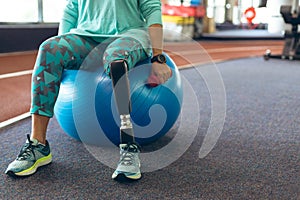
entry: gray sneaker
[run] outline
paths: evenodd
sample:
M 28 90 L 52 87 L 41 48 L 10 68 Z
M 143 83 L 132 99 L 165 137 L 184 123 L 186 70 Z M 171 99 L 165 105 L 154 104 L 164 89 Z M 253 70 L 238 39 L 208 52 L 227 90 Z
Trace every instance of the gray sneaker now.
M 140 148 L 137 144 L 133 143 L 128 143 L 130 144 L 120 144 L 120 159 L 117 168 L 114 172 L 112 176 L 112 178 L 119 181 L 134 180 L 139 180 L 141 177 L 140 166 L 140 162 L 139 158 Z
M 16 159 L 11 163 L 9 165 L 5 173 L 12 176 L 25 176 L 30 175 L 35 173 L 38 167 L 46 165 L 52 162 L 52 155 L 51 153 L 48 141 L 46 141 L 46 145 L 40 144 L 37 140 L 33 139 L 30 139 L 29 135 L 27 135 L 27 140 Z

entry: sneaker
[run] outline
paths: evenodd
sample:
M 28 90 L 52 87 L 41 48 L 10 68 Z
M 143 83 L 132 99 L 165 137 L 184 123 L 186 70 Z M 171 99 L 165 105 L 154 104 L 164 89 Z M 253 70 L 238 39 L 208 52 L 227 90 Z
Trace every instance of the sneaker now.
M 46 145 L 44 145 L 40 143 L 35 139 L 30 139 L 30 135 L 27 135 L 27 140 L 16 159 L 11 163 L 9 165 L 5 173 L 12 176 L 25 176 L 30 175 L 35 173 L 38 167 L 46 165 L 52 162 L 52 155 L 50 151 L 50 147 L 48 141 L 46 141 Z
M 139 180 L 141 177 L 140 166 L 140 162 L 139 158 L 140 148 L 137 144 L 133 143 L 128 143 L 130 144 L 120 144 L 120 159 L 117 168 L 114 172 L 112 176 L 113 179 L 121 181 L 132 180 Z

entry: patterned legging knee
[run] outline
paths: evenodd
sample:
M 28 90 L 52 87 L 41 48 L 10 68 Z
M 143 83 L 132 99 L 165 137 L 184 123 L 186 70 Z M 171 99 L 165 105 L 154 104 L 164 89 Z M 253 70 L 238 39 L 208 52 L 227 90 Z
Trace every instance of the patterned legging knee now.
M 134 67 L 137 62 L 147 58 L 147 56 L 141 45 L 137 40 L 130 38 L 112 38 L 100 43 L 88 37 L 71 34 L 64 35 L 53 37 L 43 42 L 40 46 L 32 76 L 31 99 L 31 106 L 30 113 L 49 117 L 53 117 L 53 110 L 58 94 L 60 86 L 63 70 L 68 69 L 79 70 L 83 61 L 94 48 L 99 47 L 100 50 L 103 50 L 99 56 L 103 56 L 103 63 L 99 63 L 99 66 L 103 65 L 105 73 L 109 74 L 109 64 L 116 60 L 126 60 L 129 70 Z

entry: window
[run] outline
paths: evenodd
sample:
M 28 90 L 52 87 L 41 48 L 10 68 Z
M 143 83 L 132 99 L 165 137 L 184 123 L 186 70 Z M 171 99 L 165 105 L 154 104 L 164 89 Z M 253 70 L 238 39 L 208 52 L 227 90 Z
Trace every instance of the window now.
M 59 22 L 61 18 L 61 15 L 63 11 L 63 9 L 67 1 L 65 0 L 43 0 L 43 18 L 44 22 Z
M 0 0 L 0 22 L 9 23 L 26 23 L 49 22 L 59 22 L 61 16 L 62 10 L 67 0 Z
M 0 0 L 0 22 L 37 22 L 38 20 L 38 1 L 36 0 Z

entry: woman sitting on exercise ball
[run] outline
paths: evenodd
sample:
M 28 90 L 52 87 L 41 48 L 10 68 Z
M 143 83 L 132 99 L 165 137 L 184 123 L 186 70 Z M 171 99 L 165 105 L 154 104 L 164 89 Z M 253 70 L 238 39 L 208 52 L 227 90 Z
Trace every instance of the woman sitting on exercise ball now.
M 38 167 L 48 164 L 52 161 L 52 157 L 48 141 L 46 139 L 46 132 L 49 120 L 53 115 L 53 110 L 58 94 L 62 76 L 63 69 L 79 69 L 83 61 L 92 49 L 108 39 L 111 41 L 107 46 L 103 53 L 103 65 L 107 75 L 111 77 L 114 86 L 121 76 L 113 72 L 123 71 L 125 73 L 129 70 L 134 67 L 136 63 L 151 56 L 152 66 L 152 70 L 151 75 L 156 75 L 159 85 L 170 79 L 171 71 L 165 62 L 165 58 L 163 54 L 163 38 L 161 4 L 160 0 L 103 0 L 99 1 L 89 0 L 68 0 L 59 28 L 59 32 L 58 36 L 50 38 L 41 44 L 37 57 L 32 77 L 32 101 L 30 113 L 32 114 L 32 127 L 31 134 L 27 136 L 27 140 L 16 159 L 9 165 L 6 171 L 7 174 L 17 176 L 24 176 L 34 174 Z M 126 105 L 122 105 L 122 94 L 115 94 L 118 109 L 120 116 L 122 126 L 120 127 L 121 137 L 120 151 L 121 157 L 116 170 L 112 176 L 113 179 L 126 178 L 126 179 L 137 180 L 141 178 L 139 155 L 140 150 L 139 146 L 134 140 L 132 126 L 130 119 L 130 106 Z M 122 93 L 130 94 L 128 86 Z

